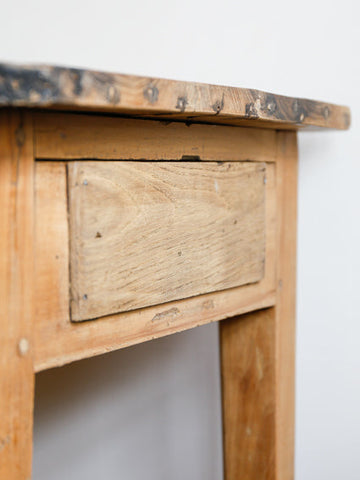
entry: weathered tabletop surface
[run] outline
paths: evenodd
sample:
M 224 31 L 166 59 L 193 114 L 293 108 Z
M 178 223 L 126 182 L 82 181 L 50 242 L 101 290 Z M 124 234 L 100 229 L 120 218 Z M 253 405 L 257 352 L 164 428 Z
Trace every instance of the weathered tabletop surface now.
M 0 64 L 0 106 L 48 108 L 59 110 L 84 111 L 98 111 L 127 116 L 165 120 L 177 120 L 195 123 L 211 123 L 287 129 L 322 128 L 347 129 L 350 125 L 350 110 L 346 107 L 305 99 L 282 96 L 251 89 L 229 87 L 101 72 L 47 65 L 24 65 Z

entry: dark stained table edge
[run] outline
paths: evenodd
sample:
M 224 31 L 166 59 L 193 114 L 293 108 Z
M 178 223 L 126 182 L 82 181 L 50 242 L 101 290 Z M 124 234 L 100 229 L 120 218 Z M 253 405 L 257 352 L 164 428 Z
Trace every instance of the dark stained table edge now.
M 20 65 L 0 63 L 0 107 L 20 107 L 77 111 L 97 112 L 153 119 L 182 121 L 192 123 L 209 123 L 283 129 L 320 129 L 325 128 L 345 130 L 349 128 L 351 120 L 350 109 L 346 107 L 312 100 L 277 95 L 256 90 L 135 76 L 47 65 Z

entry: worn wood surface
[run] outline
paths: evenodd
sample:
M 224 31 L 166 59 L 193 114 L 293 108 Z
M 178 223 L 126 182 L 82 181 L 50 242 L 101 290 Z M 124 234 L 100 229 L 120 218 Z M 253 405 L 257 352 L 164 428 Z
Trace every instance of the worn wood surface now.
M 278 132 L 277 175 L 278 192 L 277 203 L 279 207 L 278 214 L 278 240 L 277 244 L 278 280 L 277 297 L 275 310 L 276 328 L 276 428 L 276 462 L 277 480 L 292 480 L 294 476 L 294 428 L 295 406 L 295 328 L 296 292 L 296 250 L 297 228 L 297 190 L 298 166 L 297 135 L 293 132 Z
M 42 112 L 35 115 L 36 159 L 56 159 L 64 160 L 77 159 L 95 159 L 164 160 L 178 160 L 195 159 L 209 161 L 274 161 L 276 154 L 276 131 L 268 129 L 241 128 L 213 125 L 186 124 L 178 122 L 166 122 L 77 114 L 67 114 Z
M 276 245 L 277 273 L 277 298 L 275 307 L 266 311 L 257 312 L 220 323 L 222 370 L 223 400 L 224 451 L 225 480 L 241 479 L 292 480 L 294 473 L 294 391 L 296 255 L 297 181 L 297 153 L 296 134 L 292 132 L 277 132 L 278 147 L 276 169 L 277 213 L 276 217 L 277 227 Z
M 36 168 L 36 218 L 45 220 L 36 222 L 36 235 L 37 241 L 35 290 L 37 294 L 36 300 L 35 361 L 36 372 L 42 370 L 142 342 L 257 309 L 274 305 L 275 299 L 276 203 L 275 174 L 275 164 L 267 164 L 266 201 L 266 245 L 265 276 L 260 282 L 236 288 L 171 302 L 161 306 L 155 306 L 109 316 L 90 322 L 71 322 L 69 315 L 69 248 L 67 209 L 67 196 L 65 166 L 62 162 L 38 162 Z
M 81 161 L 68 163 L 70 237 L 71 253 L 70 259 L 71 285 L 71 317 L 73 321 L 81 321 L 230 288 L 259 281 L 264 275 L 265 249 L 265 164 L 245 162 L 87 162 Z
M 69 250 L 68 245 L 69 241 L 68 230 L 66 193 L 67 189 L 66 178 L 66 164 L 62 162 L 45 162 L 40 164 L 36 162 L 36 169 L 35 186 L 36 192 L 36 239 L 35 250 L 36 266 L 35 287 L 36 298 L 35 307 L 36 331 L 42 319 L 44 328 L 52 330 L 58 328 L 58 321 L 62 318 L 69 318 Z M 36 353 L 44 347 L 43 343 L 45 339 L 36 340 Z M 50 349 L 54 348 L 55 338 L 51 338 L 49 345 Z
M 0 405 L 0 478 L 5 480 L 28 480 L 31 476 L 33 395 L 34 389 L 33 354 L 33 280 L 34 211 L 34 169 L 31 115 L 13 110 L 0 110 L 0 205 L 1 223 L 0 246 Z
M 0 105 L 82 110 L 103 111 L 142 117 L 184 120 L 193 122 L 224 123 L 231 125 L 268 126 L 272 128 L 302 128 L 311 126 L 341 129 L 347 129 L 350 124 L 350 112 L 348 108 L 311 100 L 276 95 L 256 90 L 125 75 L 45 65 L 20 65 L 0 64 Z
M 224 473 L 225 480 L 275 480 L 275 341 L 275 318 L 272 308 L 221 322 L 220 332 L 222 377 L 223 425 Z

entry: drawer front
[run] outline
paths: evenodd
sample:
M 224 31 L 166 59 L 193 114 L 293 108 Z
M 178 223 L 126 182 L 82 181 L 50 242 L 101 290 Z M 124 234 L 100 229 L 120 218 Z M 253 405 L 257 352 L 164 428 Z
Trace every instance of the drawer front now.
M 81 321 L 235 287 L 260 281 L 264 274 L 265 252 L 265 164 L 241 162 L 185 162 L 77 161 L 68 163 L 68 179 L 70 242 L 71 320 Z

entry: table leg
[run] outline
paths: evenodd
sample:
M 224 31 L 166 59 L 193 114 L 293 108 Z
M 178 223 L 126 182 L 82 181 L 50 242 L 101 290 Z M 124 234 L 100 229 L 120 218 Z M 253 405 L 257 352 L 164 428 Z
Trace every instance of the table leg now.
M 277 149 L 276 168 L 278 243 L 277 258 L 277 296 L 276 305 L 272 308 L 221 322 L 220 327 L 222 374 L 224 449 L 224 468 L 226 480 L 292 480 L 294 473 L 294 392 L 296 254 L 297 167 L 297 149 L 296 132 L 277 132 Z
M 33 349 L 32 338 L 33 308 L 33 272 L 34 258 L 33 253 L 34 237 L 34 171 L 33 136 L 31 114 L 15 110 L 1 109 L 0 114 L 0 210 L 1 220 L 0 243 L 0 461 L 0 478 L 6 480 L 27 480 L 31 478 L 32 436 L 33 412 L 34 374 L 32 356 Z

